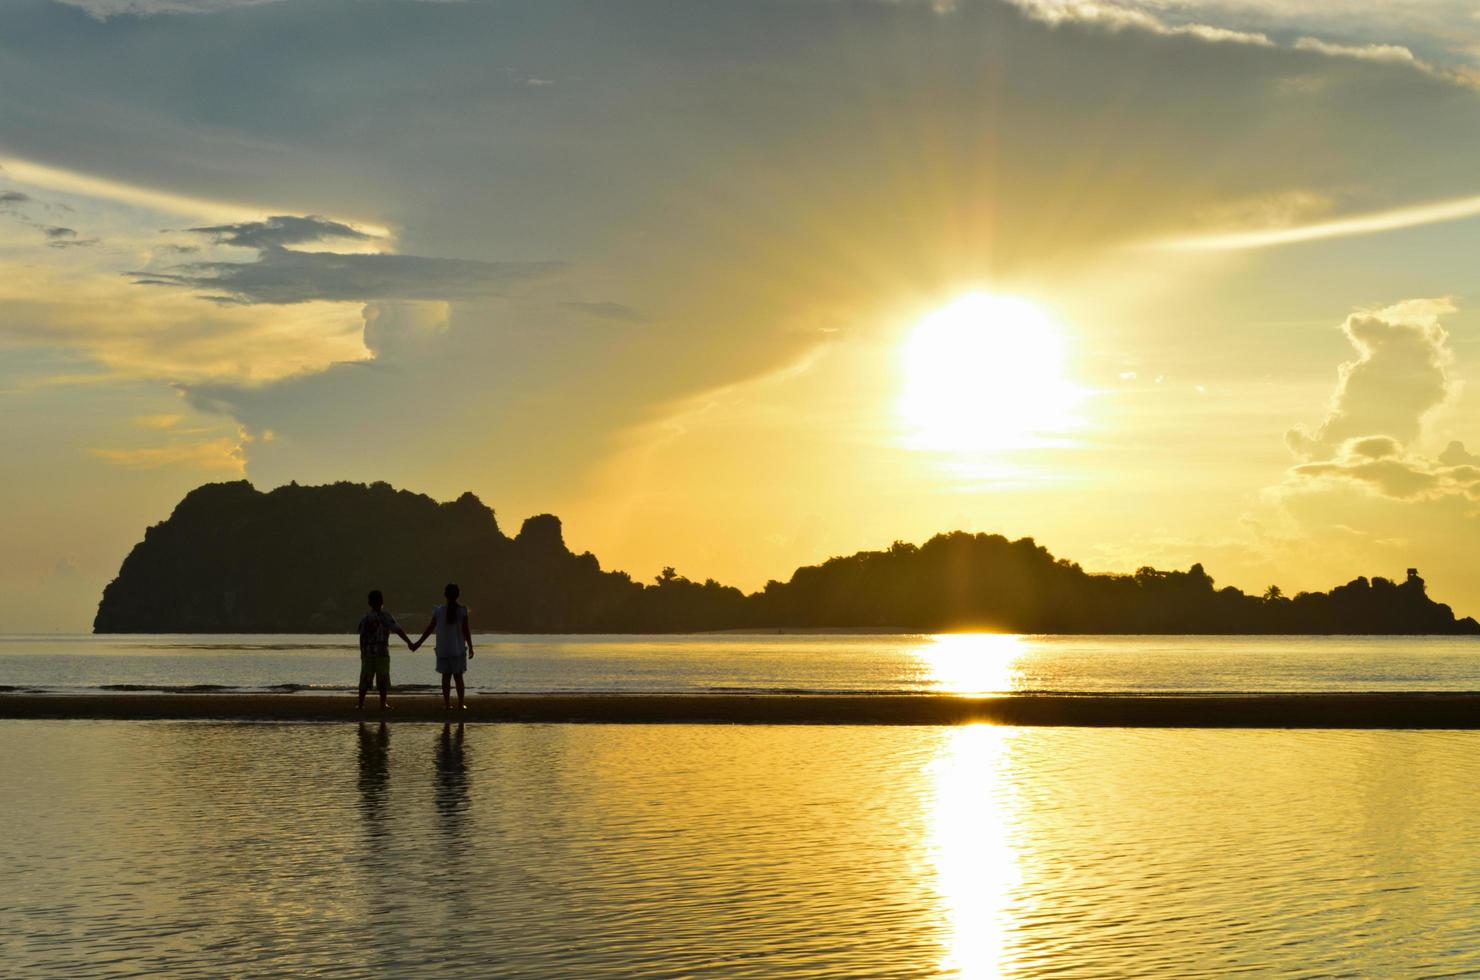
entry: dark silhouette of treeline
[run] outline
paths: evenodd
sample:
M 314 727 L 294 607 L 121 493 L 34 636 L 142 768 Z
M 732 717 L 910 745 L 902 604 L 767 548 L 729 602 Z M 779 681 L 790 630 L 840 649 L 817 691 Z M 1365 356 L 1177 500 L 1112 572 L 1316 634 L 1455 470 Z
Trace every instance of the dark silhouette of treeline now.
M 358 622 L 367 588 L 381 588 L 392 610 L 419 615 L 436 602 L 443 582 L 459 581 L 480 630 L 519 632 L 678 632 L 743 628 L 839 628 L 888 627 L 927 631 L 972 629 L 1044 633 L 1480 633 L 1480 625 L 1429 599 L 1415 571 L 1403 582 L 1361 577 L 1327 592 L 1285 596 L 1273 586 L 1262 597 L 1217 587 L 1199 563 L 1184 572 L 1142 568 L 1132 575 L 1086 573 L 1078 564 L 1055 557 L 1032 540 L 961 532 L 937 535 L 921 546 L 903 543 L 796 569 L 788 582 L 772 581 L 750 596 L 714 581 L 694 582 L 668 568 L 651 583 L 638 582 L 622 571 L 604 571 L 592 553 L 573 554 L 564 543 L 558 517 L 531 516 L 512 539 L 500 530 L 493 511 L 470 492 L 447 504 L 381 483 L 282 487 L 265 494 L 240 481 L 205 485 L 186 495 L 166 521 L 149 528 L 102 595 L 94 632 L 342 632 Z

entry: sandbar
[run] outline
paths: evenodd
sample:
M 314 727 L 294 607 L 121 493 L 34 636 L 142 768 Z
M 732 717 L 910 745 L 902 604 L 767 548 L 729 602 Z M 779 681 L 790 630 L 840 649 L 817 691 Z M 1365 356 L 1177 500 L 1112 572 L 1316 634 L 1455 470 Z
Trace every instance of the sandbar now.
M 981 723 L 1026 726 L 1253 728 L 1480 729 L 1480 693 L 1236 694 L 1151 695 L 1117 694 L 992 696 L 800 694 L 508 694 L 472 696 L 465 711 L 445 711 L 438 694 L 393 695 L 391 710 L 383 712 L 373 703 L 358 710 L 353 694 L 211 693 L 189 694 L 157 693 L 95 694 L 0 693 L 0 719 L 224 720 L 229 721 L 310 722 L 355 720 L 500 722 L 504 723 L 942 725 Z

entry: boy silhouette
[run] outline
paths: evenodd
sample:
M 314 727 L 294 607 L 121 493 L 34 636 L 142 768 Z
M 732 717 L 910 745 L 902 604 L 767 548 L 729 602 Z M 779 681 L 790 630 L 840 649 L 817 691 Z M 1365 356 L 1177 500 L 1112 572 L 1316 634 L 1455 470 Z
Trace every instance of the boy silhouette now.
M 367 598 L 370 610 L 361 620 L 358 627 L 360 647 L 361 665 L 358 690 L 358 707 L 363 710 L 368 689 L 373 679 L 378 687 L 381 710 L 388 708 L 390 658 L 388 644 L 390 633 L 396 633 L 411 648 L 411 640 L 391 615 L 383 610 L 384 599 L 380 590 L 371 590 Z

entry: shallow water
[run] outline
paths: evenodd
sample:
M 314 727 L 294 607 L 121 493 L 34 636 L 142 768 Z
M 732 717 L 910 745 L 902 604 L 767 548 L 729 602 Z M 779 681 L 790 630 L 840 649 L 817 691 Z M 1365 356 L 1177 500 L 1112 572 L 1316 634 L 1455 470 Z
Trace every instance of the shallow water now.
M 0 721 L 6 832 L 0 840 L 0 936 L 5 974 L 25 976 L 246 975 L 553 977 L 652 976 L 1024 976 L 1448 974 L 1480 969 L 1480 816 L 1473 804 L 1480 743 L 1468 733 L 679 726 L 470 726 L 464 735 L 441 727 Z
M 472 689 L 491 692 L 902 692 L 1409 691 L 1480 690 L 1480 637 L 1015 636 L 1011 635 L 772 635 L 706 634 L 675 636 L 478 636 L 467 678 Z M 357 682 L 358 655 L 354 637 L 346 635 L 34 636 L 0 635 L 0 687 L 66 691 L 109 689 L 346 689 Z M 408 653 L 393 640 L 392 680 L 410 690 L 437 683 L 430 650 Z

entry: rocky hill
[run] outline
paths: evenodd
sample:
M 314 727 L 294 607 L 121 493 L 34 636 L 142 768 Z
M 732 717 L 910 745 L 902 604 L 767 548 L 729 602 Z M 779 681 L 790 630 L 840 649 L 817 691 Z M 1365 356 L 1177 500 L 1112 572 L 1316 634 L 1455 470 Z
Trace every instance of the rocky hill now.
M 925 631 L 974 628 L 1021 632 L 1112 633 L 1480 633 L 1480 625 L 1427 598 L 1422 579 L 1359 578 L 1325 593 L 1249 595 L 1230 587 L 1218 589 L 1200 564 L 1184 572 L 1143 568 L 1132 575 L 1091 574 L 1028 540 L 959 532 L 807 566 L 751 595 L 710 580 L 698 583 L 667 569 L 649 585 L 601 567 L 594 554 L 573 554 L 564 543 L 560 521 L 550 514 L 528 518 L 514 538 L 502 533 L 493 511 L 470 492 L 447 504 L 384 484 L 289 485 L 264 493 L 242 481 L 204 485 L 184 497 L 167 520 L 148 529 L 105 590 L 94 624 L 94 632 L 344 632 L 358 622 L 368 588 L 384 590 L 390 609 L 409 614 L 408 630 L 438 600 L 442 583 L 456 580 L 480 630 L 520 632 L 673 632 L 738 628 L 831 628 L 892 627 Z

